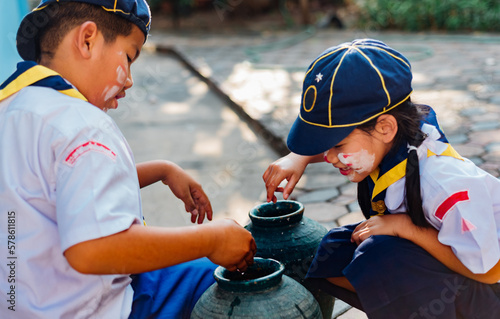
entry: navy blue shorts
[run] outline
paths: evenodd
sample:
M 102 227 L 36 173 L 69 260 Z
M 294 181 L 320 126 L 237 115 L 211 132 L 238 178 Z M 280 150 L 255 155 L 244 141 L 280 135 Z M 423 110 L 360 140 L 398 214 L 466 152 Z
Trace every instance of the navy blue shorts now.
M 351 304 L 365 311 L 369 318 L 413 318 L 444 318 L 448 319 L 461 318 L 500 318 L 500 288 L 498 284 L 493 285 L 483 284 L 460 275 L 450 270 L 420 247 L 407 240 L 391 236 L 372 236 L 358 246 L 350 241 L 350 236 L 357 224 L 333 229 L 324 237 L 306 276 L 317 282 L 319 278 L 339 277 L 345 276 L 356 290 L 356 294 L 346 295 L 341 294 L 337 296 L 334 289 L 328 289 L 327 285 L 334 286 L 323 280 L 322 284 L 326 291 L 333 291 L 333 294 Z
M 133 275 L 132 287 L 134 291 L 132 310 L 129 319 L 144 319 L 148 318 L 163 319 L 173 319 L 190 318 L 191 311 L 199 298 L 215 281 L 213 275 L 214 270 L 218 266 L 211 262 L 206 258 L 196 260 L 150 272 Z

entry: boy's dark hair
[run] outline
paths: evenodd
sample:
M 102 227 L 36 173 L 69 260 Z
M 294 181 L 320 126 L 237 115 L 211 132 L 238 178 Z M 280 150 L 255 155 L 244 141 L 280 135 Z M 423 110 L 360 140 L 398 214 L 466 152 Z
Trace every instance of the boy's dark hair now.
M 391 151 L 387 154 L 397 151 L 403 143 L 417 147 L 422 143 L 425 138 L 425 134 L 420 130 L 420 123 L 428 108 L 422 105 L 413 104 L 409 99 L 397 107 L 386 113 L 394 116 L 398 124 L 398 128 Z M 423 211 L 420 187 L 420 181 L 419 162 L 416 150 L 410 150 L 407 161 L 406 169 L 405 196 L 406 200 L 407 212 L 414 224 L 421 227 L 428 227 L 429 225 L 426 219 Z M 370 218 L 371 200 L 371 195 L 369 190 L 368 177 L 358 183 L 358 202 L 362 211 L 366 218 Z M 374 130 L 378 117 L 357 127 L 359 129 L 369 133 Z
M 40 62 L 42 55 L 49 59 L 53 58 L 55 51 L 64 37 L 69 31 L 87 21 L 91 21 L 95 22 L 99 30 L 103 34 L 104 40 L 108 43 L 113 42 L 119 35 L 124 36 L 131 35 L 133 24 L 125 19 L 115 14 L 110 13 L 98 6 L 90 4 L 77 2 L 61 2 L 49 4 L 46 11 L 51 13 L 50 18 L 44 28 L 40 30 L 39 39 L 39 46 L 40 52 L 37 56 L 37 61 Z

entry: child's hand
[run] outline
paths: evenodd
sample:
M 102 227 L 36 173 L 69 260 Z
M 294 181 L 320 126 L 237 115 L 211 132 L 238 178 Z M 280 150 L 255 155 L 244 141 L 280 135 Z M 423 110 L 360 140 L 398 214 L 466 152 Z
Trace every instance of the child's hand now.
M 291 153 L 286 156 L 279 159 L 271 164 L 264 173 L 263 176 L 267 192 L 267 202 L 273 201 L 275 204 L 277 200 L 274 192 L 283 192 L 283 198 L 287 199 L 292 192 L 295 186 L 300 179 L 305 169 L 309 163 L 311 157 L 303 156 Z M 279 187 L 280 183 L 286 179 L 287 183 L 285 187 Z
M 181 168 L 175 165 L 168 175 L 162 181 L 164 184 L 169 186 L 173 194 L 184 202 L 186 212 L 191 213 L 191 222 L 201 224 L 206 216 L 208 220 L 212 220 L 213 213 L 210 201 L 209 200 L 201 185 L 197 182 Z
M 174 195 L 184 202 L 186 211 L 191 213 L 191 222 L 201 224 L 206 216 L 208 220 L 212 220 L 212 209 L 210 201 L 199 183 L 198 183 L 178 165 L 172 162 L 163 160 L 155 160 L 153 161 L 144 162 L 136 165 L 139 182 L 141 188 L 157 182 L 161 180 L 164 184 L 169 186 Z
M 412 228 L 414 226 L 410 218 L 407 214 L 387 214 L 389 215 L 378 216 L 374 216 L 369 219 L 364 221 L 357 226 L 353 232 L 351 238 L 351 242 L 355 242 L 358 245 L 371 236 L 376 235 L 387 235 L 399 237 L 404 237 Z
M 253 258 L 257 249 L 256 244 L 250 232 L 231 219 L 224 219 L 203 225 L 205 226 L 213 227 L 213 232 L 215 240 L 212 244 L 213 248 L 212 252 L 207 257 L 213 262 L 224 267 L 230 271 L 244 271 L 254 262 Z

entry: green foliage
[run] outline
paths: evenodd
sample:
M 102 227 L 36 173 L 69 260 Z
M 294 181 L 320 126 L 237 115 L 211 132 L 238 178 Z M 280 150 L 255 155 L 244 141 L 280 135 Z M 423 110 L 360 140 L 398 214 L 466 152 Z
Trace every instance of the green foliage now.
M 147 1 L 150 6 L 152 10 L 156 10 L 162 3 L 167 2 L 174 4 L 178 6 L 190 7 L 194 6 L 195 0 L 147 0 Z
M 359 23 L 361 27 L 379 29 L 397 29 L 413 31 L 430 30 L 465 31 L 500 31 L 500 1 L 496 0 L 355 0 L 360 10 L 360 18 Z

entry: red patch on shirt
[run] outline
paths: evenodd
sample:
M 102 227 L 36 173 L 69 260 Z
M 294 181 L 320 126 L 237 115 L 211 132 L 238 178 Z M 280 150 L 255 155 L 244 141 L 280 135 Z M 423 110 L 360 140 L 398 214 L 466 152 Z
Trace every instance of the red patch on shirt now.
M 103 144 L 93 141 L 88 141 L 78 146 L 69 154 L 65 160 L 65 163 L 73 167 L 78 158 L 87 153 L 92 151 L 101 153 L 107 156 L 113 160 L 117 159 L 116 158 L 116 154 L 109 148 Z
M 445 200 L 441 203 L 441 204 L 437 209 L 435 213 L 436 218 L 440 220 L 442 220 L 445 216 L 458 202 L 463 201 L 469 200 L 468 191 L 462 191 L 454 194 L 450 196 Z

